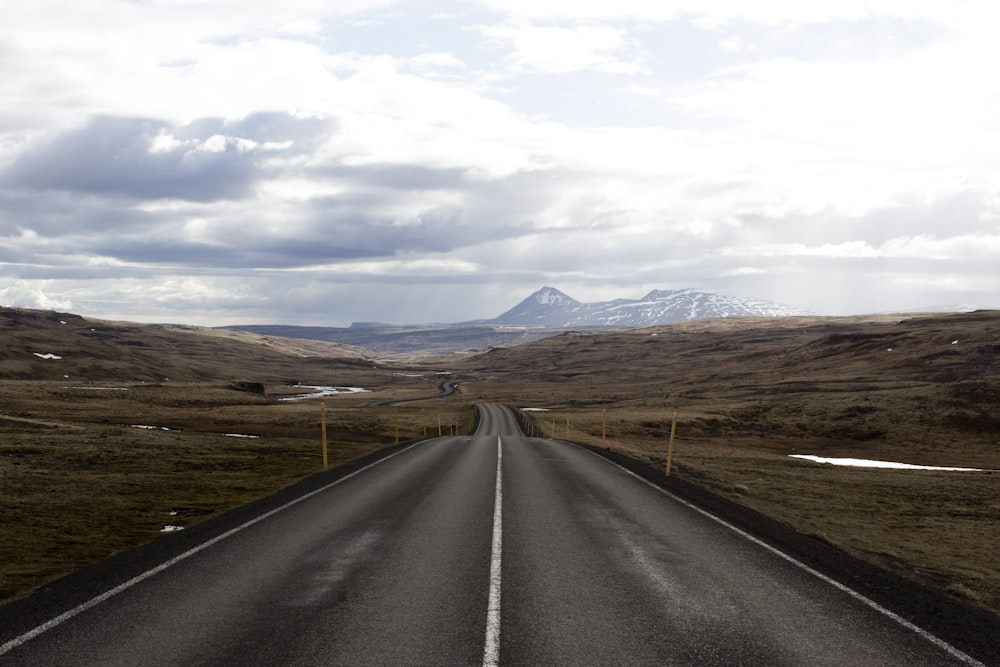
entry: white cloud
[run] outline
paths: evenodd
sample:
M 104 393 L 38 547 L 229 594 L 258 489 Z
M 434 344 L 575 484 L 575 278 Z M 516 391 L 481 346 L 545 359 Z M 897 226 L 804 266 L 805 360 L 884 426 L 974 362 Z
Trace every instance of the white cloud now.
M 213 2 L 41 1 L 8 8 L 0 33 L 0 190 L 0 289 L 36 304 L 73 304 L 90 312 L 176 321 L 184 318 L 308 317 L 336 297 L 336 322 L 365 319 L 417 321 L 431 312 L 413 292 L 449 297 L 431 319 L 443 320 L 463 287 L 493 298 L 476 316 L 513 289 L 556 283 L 584 301 L 692 285 L 792 303 L 817 310 L 892 309 L 897 304 L 999 299 L 989 268 L 999 249 L 1000 87 L 989 68 L 1000 56 L 992 31 L 998 11 L 983 3 L 896 2 L 576 1 L 487 0 L 458 4 L 433 17 L 406 3 L 236 0 Z
M 1000 255 L 1000 233 L 976 235 L 964 235 L 947 238 L 939 238 L 935 235 L 930 234 L 892 239 L 881 246 L 879 254 L 886 257 L 903 258 L 911 258 L 968 262 L 980 261 L 992 265 Z
M 510 23 L 501 25 L 480 25 L 475 28 L 490 44 L 511 51 L 504 59 L 508 67 L 515 71 L 551 73 L 567 73 L 581 71 L 591 71 L 615 74 L 635 74 L 647 71 L 636 54 L 629 52 L 636 50 L 623 29 L 607 25 L 547 26 L 518 23 Z
M 950 3 L 945 8 L 936 0 L 878 0 L 866 1 L 823 0 L 811 2 L 792 0 L 761 0 L 750 3 L 740 0 L 666 0 L 655 2 L 647 0 L 617 0 L 611 3 L 604 0 L 473 0 L 477 4 L 498 13 L 524 20 L 540 20 L 642 22 L 689 20 L 705 27 L 715 29 L 736 23 L 748 23 L 774 27 L 794 27 L 799 25 L 859 21 L 875 17 L 944 20 L 952 22 L 966 22 L 985 11 L 991 10 L 994 5 L 983 0 Z
M 0 287 L 0 303 L 10 307 L 15 307 L 35 309 L 68 311 L 75 306 L 71 300 L 48 294 L 47 291 L 52 281 L 38 280 L 17 280 L 7 287 Z
M 879 251 L 863 241 L 848 241 L 840 244 L 826 244 L 819 246 L 812 246 L 802 243 L 774 244 L 767 245 L 731 247 L 722 250 L 723 254 L 743 257 L 747 256 L 762 257 L 780 257 L 784 256 L 801 257 L 848 258 L 874 258 L 880 255 Z
M 465 68 L 465 64 L 453 54 L 446 52 L 435 52 L 431 53 L 423 53 L 408 60 L 406 65 L 419 72 L 426 72 L 438 69 L 461 69 Z

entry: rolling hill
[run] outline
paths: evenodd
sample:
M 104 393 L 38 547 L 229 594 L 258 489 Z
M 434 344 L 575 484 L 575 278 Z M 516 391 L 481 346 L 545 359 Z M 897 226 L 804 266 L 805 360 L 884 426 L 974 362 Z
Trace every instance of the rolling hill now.
M 182 326 L 151 325 L 90 319 L 67 313 L 0 307 L 0 378 L 17 380 L 126 381 L 200 381 L 251 377 L 258 381 L 277 382 L 287 378 L 298 378 L 310 364 L 320 358 L 348 363 L 364 363 L 368 352 L 344 345 L 307 340 L 280 339 L 248 333 Z

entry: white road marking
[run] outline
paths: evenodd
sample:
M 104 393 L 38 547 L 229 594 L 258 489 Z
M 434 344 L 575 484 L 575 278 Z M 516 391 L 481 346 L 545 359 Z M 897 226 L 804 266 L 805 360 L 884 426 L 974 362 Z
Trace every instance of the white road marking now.
M 744 538 L 841 591 L 940 648 L 953 657 L 973 667 L 985 667 L 984 664 L 943 640 L 847 586 L 827 576 L 724 520 L 664 489 L 613 461 L 585 448 L 580 447 L 582 450 L 614 466 L 660 493 L 727 528 Z
M 397 456 L 422 443 L 422 441 L 413 444 L 400 451 L 385 457 L 318 489 L 308 493 L 279 507 L 267 512 L 166 561 L 155 567 L 73 608 L 0 646 L 0 656 L 89 609 L 113 597 L 139 583 L 165 570 L 197 553 L 242 531 L 337 485 L 377 465 Z
M 501 615 L 501 566 L 502 544 L 502 442 L 498 435 L 496 480 L 490 575 L 490 581 L 485 643 L 483 661 L 483 667 L 495 667 L 499 662 Z

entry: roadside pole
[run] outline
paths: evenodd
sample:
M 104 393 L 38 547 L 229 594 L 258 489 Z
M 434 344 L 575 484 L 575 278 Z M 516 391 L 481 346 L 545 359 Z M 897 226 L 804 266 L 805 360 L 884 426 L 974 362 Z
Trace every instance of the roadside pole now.
M 668 450 L 666 468 L 666 477 L 670 476 L 672 461 L 673 445 L 676 433 L 677 423 L 676 411 L 674 411 L 672 421 Z
M 607 415 L 606 417 L 607 410 L 603 408 L 602 413 L 602 447 L 606 447 L 606 429 Z
M 325 402 L 321 402 L 321 422 L 322 444 L 322 455 L 323 469 L 324 471 L 328 470 L 328 452 L 327 429 L 326 407 Z
M 395 433 L 395 444 L 399 444 L 400 441 L 399 434 L 398 406 L 393 406 L 394 427 Z

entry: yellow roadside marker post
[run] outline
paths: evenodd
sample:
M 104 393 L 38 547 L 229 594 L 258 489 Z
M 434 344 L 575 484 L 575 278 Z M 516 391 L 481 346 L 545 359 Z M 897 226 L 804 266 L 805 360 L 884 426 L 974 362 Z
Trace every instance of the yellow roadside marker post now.
M 441 437 L 442 435 L 442 426 L 440 414 L 438 414 L 438 436 Z
M 670 475 L 672 460 L 673 445 L 675 437 L 677 424 L 676 411 L 674 411 L 669 442 L 666 469 L 666 476 L 669 477 Z
M 321 422 L 322 444 L 322 455 L 323 469 L 324 471 L 328 470 L 328 453 L 327 430 L 326 407 L 325 402 L 321 402 Z
M 399 444 L 400 441 L 399 436 L 398 408 L 399 406 L 393 406 L 394 425 L 395 435 L 395 443 Z

